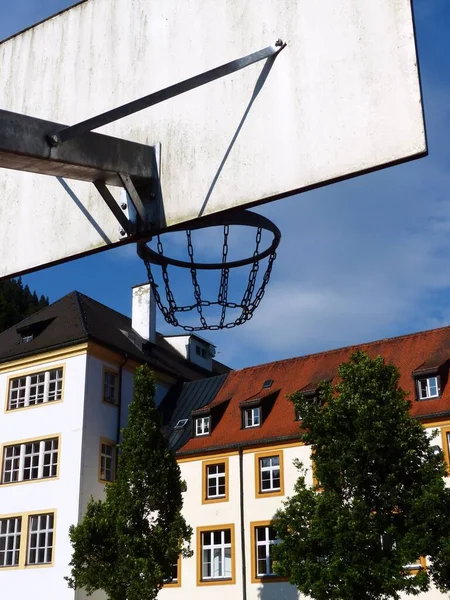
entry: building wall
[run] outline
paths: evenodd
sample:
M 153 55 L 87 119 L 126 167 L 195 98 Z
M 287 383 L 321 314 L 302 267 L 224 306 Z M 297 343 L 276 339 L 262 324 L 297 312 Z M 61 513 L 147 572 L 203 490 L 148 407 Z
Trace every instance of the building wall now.
M 31 512 L 56 510 L 53 566 L 48 566 L 2 569 L 0 573 L 1 597 L 28 600 L 31 590 L 34 598 L 66 600 L 73 599 L 73 591 L 68 589 L 64 576 L 68 575 L 68 568 L 71 552 L 68 536 L 69 527 L 78 520 L 83 427 L 83 402 L 85 386 L 86 352 L 66 359 L 63 354 L 50 360 L 35 361 L 26 367 L 16 366 L 8 371 L 8 365 L 1 367 L 0 380 L 0 398 L 6 402 L 9 376 L 15 377 L 26 373 L 43 371 L 58 366 L 64 367 L 63 397 L 61 401 L 5 412 L 5 404 L 0 409 L 0 442 L 5 444 L 60 434 L 59 461 L 59 478 L 0 485 L 0 515 L 17 515 Z M 22 535 L 21 544 L 22 551 L 26 548 L 27 542 Z
M 240 497 L 239 454 L 236 452 L 179 459 L 181 473 L 187 484 L 187 490 L 184 495 L 184 514 L 187 521 L 194 529 L 191 546 L 194 556 L 181 561 L 181 586 L 168 585 L 163 588 L 159 597 L 163 600 L 210 598 L 212 593 L 216 600 L 226 600 L 230 597 L 243 598 L 242 558 Z M 251 538 L 254 532 L 251 525 L 257 522 L 269 522 L 285 500 L 292 495 L 299 472 L 293 464 L 294 459 L 299 459 L 307 469 L 306 480 L 312 485 L 313 477 L 310 450 L 308 446 L 292 443 L 255 448 L 244 449 L 242 459 L 243 463 L 245 553 L 246 575 L 245 579 L 247 600 L 297 600 L 300 596 L 295 588 L 286 581 L 274 580 L 260 581 L 255 577 Z M 200 550 L 196 533 L 198 527 L 204 528 L 234 523 L 235 584 L 221 584 L 199 585 L 198 563 Z M 261 452 L 268 455 L 282 453 L 283 471 L 283 495 L 258 495 L 257 459 Z M 228 460 L 229 471 L 228 482 L 228 500 L 209 504 L 203 503 L 204 493 L 203 485 L 205 462 L 219 461 Z M 450 420 L 439 423 L 431 423 L 425 427 L 430 432 L 438 428 L 432 443 L 442 448 L 448 460 L 448 445 L 446 445 L 446 434 L 450 429 Z M 447 597 L 433 587 L 429 592 L 417 595 L 418 600 L 441 600 Z M 450 484 L 450 476 L 446 482 Z

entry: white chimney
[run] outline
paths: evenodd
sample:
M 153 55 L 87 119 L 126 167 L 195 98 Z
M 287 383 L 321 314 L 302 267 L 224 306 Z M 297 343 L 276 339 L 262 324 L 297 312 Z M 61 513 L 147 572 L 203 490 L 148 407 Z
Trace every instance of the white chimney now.
M 154 343 L 156 342 L 156 304 L 154 296 L 151 290 L 150 284 L 143 284 L 132 287 L 132 328 L 143 338 Z

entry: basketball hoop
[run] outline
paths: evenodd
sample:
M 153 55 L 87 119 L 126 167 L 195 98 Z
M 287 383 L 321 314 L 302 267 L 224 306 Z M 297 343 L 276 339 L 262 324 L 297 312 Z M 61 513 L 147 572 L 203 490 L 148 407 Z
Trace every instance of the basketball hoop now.
M 263 298 L 270 277 L 281 235 L 279 228 L 267 218 L 252 212 L 243 210 L 206 217 L 187 228 L 182 225 L 171 228 L 169 232 L 186 231 L 187 247 L 189 260 L 185 261 L 165 255 L 161 235 L 156 236 L 157 250 L 153 250 L 144 242 L 138 243 L 138 254 L 146 265 L 149 282 L 152 288 L 156 302 L 167 323 L 189 332 L 207 330 L 229 329 L 249 321 Z M 192 232 L 218 226 L 223 227 L 223 245 L 221 262 L 197 262 L 194 257 L 194 249 L 192 241 Z M 228 261 L 230 226 L 246 226 L 255 229 L 255 249 L 252 256 L 243 259 Z M 170 286 L 168 266 L 189 269 L 193 287 L 195 303 L 178 306 Z M 230 270 L 251 265 L 246 289 L 238 301 L 232 301 L 228 298 Z M 203 298 L 198 279 L 198 270 L 220 270 L 220 281 L 217 299 L 207 300 Z M 197 311 L 200 324 L 196 326 L 179 322 L 180 314 L 189 314 L 193 311 Z M 213 323 L 209 322 L 203 313 L 205 307 L 219 307 L 220 317 Z M 154 277 L 154 267 L 160 267 L 165 290 L 165 299 L 163 300 Z M 260 249 L 264 231 L 274 235 L 271 244 L 264 250 Z M 261 262 L 268 258 L 264 274 L 258 286 L 256 285 Z M 227 321 L 227 313 L 229 309 L 240 311 L 239 317 Z

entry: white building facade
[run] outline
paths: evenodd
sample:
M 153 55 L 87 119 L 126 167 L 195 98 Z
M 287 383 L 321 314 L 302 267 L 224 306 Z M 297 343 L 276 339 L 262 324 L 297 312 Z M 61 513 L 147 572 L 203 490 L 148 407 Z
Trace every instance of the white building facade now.
M 133 391 L 133 374 L 139 364 L 147 363 L 154 369 L 157 381 L 157 398 L 161 401 L 169 389 L 179 380 L 202 377 L 209 374 L 157 345 L 155 333 L 148 357 L 142 352 L 149 339 L 133 330 L 129 319 L 77 293 L 72 294 L 0 335 L 0 396 L 4 400 L 0 412 L 0 441 L 1 463 L 0 500 L 0 597 L 24 600 L 32 595 L 37 600 L 85 600 L 85 592 L 70 590 L 65 579 L 69 574 L 72 549 L 68 534 L 70 526 L 79 522 L 91 497 L 103 499 L 105 486 L 115 477 L 116 450 L 121 428 L 125 425 Z M 95 330 L 103 321 L 109 325 L 103 343 L 87 334 L 84 342 L 76 342 L 82 328 Z M 74 331 L 70 321 L 74 313 L 80 321 Z M 93 598 L 105 598 L 104 593 L 96 593 Z

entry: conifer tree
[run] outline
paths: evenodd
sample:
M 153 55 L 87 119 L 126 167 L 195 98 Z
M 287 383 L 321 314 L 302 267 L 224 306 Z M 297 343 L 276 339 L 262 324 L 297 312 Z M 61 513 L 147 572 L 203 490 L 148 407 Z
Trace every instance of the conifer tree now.
M 294 493 L 275 516 L 274 525 L 281 542 L 274 550 L 277 574 L 288 576 L 302 593 L 317 600 L 373 600 L 398 599 L 401 592 L 416 594 L 429 588 L 432 580 L 442 592 L 450 589 L 450 492 L 443 479 L 446 473 L 442 453 L 431 442 L 420 422 L 410 416 L 410 403 L 399 386 L 399 372 L 395 366 L 385 363 L 381 357 L 373 359 L 358 351 L 339 370 L 338 384 L 325 383 L 321 387 L 316 401 L 312 402 L 298 392 L 291 398 L 302 416 L 303 441 L 311 447 L 317 483 L 312 487 L 306 484 L 304 467 L 299 463 L 300 474 Z M 412 569 L 407 566 L 419 564 L 420 557 L 429 557 L 427 568 Z
M 15 325 L 25 318 L 31 315 L 35 312 L 49 305 L 48 297 L 42 295 L 39 299 L 36 292 L 31 293 L 28 284 L 24 288 L 20 277 L 17 279 L 5 280 L 0 282 L 0 332 Z
M 172 565 L 176 564 L 180 554 L 189 555 L 190 551 L 188 545 L 192 532 L 181 514 L 184 484 L 181 479 L 179 467 L 162 433 L 160 416 L 154 405 L 155 381 L 146 365 L 137 369 L 134 379 L 134 396 L 130 406 L 127 426 L 123 429 L 115 481 L 107 485 L 105 501 L 90 499 L 83 521 L 70 528 L 70 537 L 73 547 L 71 566 L 71 575 L 68 579 L 69 586 L 75 589 L 84 588 L 89 595 L 96 590 L 103 590 L 110 600 L 151 600 L 156 597 L 160 588 L 170 577 Z

